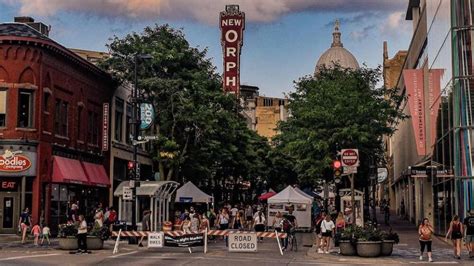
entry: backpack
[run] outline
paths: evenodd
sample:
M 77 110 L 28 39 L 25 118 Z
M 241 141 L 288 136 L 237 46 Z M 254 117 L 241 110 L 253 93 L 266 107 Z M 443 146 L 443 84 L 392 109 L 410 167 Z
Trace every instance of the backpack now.
M 285 219 L 284 218 L 282 226 L 284 231 L 286 231 L 290 230 L 292 226 L 291 227 L 291 222 L 290 224 L 289 220 Z

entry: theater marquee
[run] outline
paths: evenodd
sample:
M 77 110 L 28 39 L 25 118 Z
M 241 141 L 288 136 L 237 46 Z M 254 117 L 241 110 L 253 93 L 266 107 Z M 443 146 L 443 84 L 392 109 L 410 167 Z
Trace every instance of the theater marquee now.
M 223 88 L 225 92 L 239 94 L 240 86 L 240 59 L 241 47 L 243 43 L 243 31 L 245 27 L 245 13 L 239 11 L 239 5 L 226 5 L 226 10 L 220 13 L 221 43 L 223 50 Z

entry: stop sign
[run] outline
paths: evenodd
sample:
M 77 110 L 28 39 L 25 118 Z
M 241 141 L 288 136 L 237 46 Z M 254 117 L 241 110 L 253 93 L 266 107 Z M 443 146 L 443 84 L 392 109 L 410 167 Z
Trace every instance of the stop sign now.
M 345 166 L 358 166 L 359 164 L 359 162 L 358 149 L 342 149 L 341 152 L 342 165 Z

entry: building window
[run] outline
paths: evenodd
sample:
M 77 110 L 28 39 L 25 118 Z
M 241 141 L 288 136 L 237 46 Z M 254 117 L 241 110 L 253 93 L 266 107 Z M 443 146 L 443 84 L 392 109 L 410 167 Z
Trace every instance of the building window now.
M 127 103 L 126 112 L 126 117 L 127 121 L 126 128 L 126 143 L 128 144 L 132 144 L 132 141 L 130 136 L 131 134 L 131 130 L 132 112 L 132 105 L 129 103 Z
M 264 106 L 273 106 L 273 99 L 271 98 L 264 98 L 263 101 Z
M 57 135 L 64 136 L 68 136 L 68 102 L 58 99 L 56 100 L 55 111 L 55 132 Z
M 122 142 L 123 138 L 122 139 L 123 133 L 123 126 L 124 106 L 124 102 L 121 98 L 116 98 L 115 101 L 115 122 L 114 135 L 114 139 L 120 142 Z
M 19 92 L 18 119 L 18 127 L 24 128 L 33 127 L 33 112 L 34 108 L 33 103 L 34 98 L 33 97 L 33 91 L 27 90 L 20 90 Z
M 49 104 L 50 94 L 48 93 L 44 93 L 43 96 L 43 111 L 47 113 L 49 113 Z
M 78 124 L 77 125 L 77 138 L 78 140 L 82 140 L 82 133 L 81 135 L 82 129 L 82 118 L 83 108 L 82 106 L 78 106 L 77 117 Z
M 283 106 L 282 105 L 284 106 L 285 104 L 285 100 L 281 99 L 279 101 L 279 106 Z
M 99 126 L 98 123 L 98 115 L 96 112 L 90 111 L 88 113 L 88 142 L 93 145 L 98 145 Z
M 1 90 L 0 88 L 0 127 L 5 127 L 6 125 L 6 113 L 7 95 L 7 91 L 5 90 Z

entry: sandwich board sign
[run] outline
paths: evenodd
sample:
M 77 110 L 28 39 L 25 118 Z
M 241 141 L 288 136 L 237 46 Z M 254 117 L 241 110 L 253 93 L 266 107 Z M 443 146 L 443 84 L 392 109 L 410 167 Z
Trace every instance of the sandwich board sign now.
M 148 248 L 154 247 L 161 248 L 164 246 L 164 233 L 162 232 L 153 232 L 148 235 Z
M 256 252 L 257 250 L 257 237 L 256 233 L 243 233 L 237 232 L 233 233 L 231 232 L 228 239 L 229 243 L 228 244 L 228 248 L 229 252 Z

